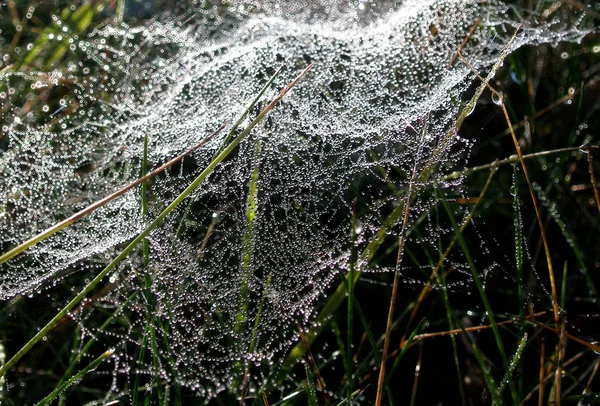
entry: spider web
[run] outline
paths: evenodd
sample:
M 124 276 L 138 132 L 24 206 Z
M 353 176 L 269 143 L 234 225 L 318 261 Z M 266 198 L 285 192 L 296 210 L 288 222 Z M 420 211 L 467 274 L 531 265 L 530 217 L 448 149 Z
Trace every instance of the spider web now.
M 448 64 L 476 20 L 481 19 L 462 52 L 476 70 L 484 70 L 497 60 L 518 26 L 523 23 L 512 47 L 579 40 L 590 31 L 581 26 L 582 15 L 557 13 L 544 17 L 552 2 L 540 2 L 532 12 L 495 1 L 417 1 L 264 2 L 236 1 L 227 6 L 203 2 L 182 15 L 162 15 L 142 27 L 108 25 L 73 43 L 82 62 L 69 64 L 64 71 L 3 73 L 6 92 L 0 93 L 2 130 L 8 140 L 1 155 L 0 222 L 5 250 L 140 177 L 144 139 L 147 135 L 150 167 L 155 167 L 194 145 L 225 122 L 234 122 L 278 67 L 285 67 L 263 100 L 269 101 L 301 69 L 314 62 L 314 68 L 223 164 L 149 237 L 150 261 L 146 268 L 140 253 L 130 256 L 110 276 L 103 295 L 92 299 L 95 307 L 128 314 L 126 326 L 99 329 L 94 310 L 79 309 L 70 315 L 81 324 L 85 334 L 116 344 L 115 376 L 156 373 L 165 382 L 174 381 L 207 398 L 237 383 L 240 362 L 271 363 L 283 357 L 295 338 L 294 323 L 309 324 L 314 306 L 339 272 L 348 270 L 353 200 L 364 206 L 360 219 L 359 250 L 366 247 L 410 188 L 429 189 L 444 175 L 462 166 L 471 144 L 454 131 L 454 122 L 463 108 L 464 91 L 473 83 L 474 75 L 463 63 Z M 150 214 L 142 216 L 139 190 L 132 190 L 74 225 L 28 250 L 27 254 L 2 265 L 0 272 L 0 299 L 7 301 L 19 295 L 35 295 L 66 280 L 91 279 L 207 166 L 225 139 L 223 133 L 178 165 L 153 180 L 149 190 Z M 28 113 L 17 102 L 18 93 L 30 89 L 61 94 L 57 106 L 32 106 Z M 156 325 L 156 342 L 168 344 L 157 350 L 145 342 L 158 361 L 135 359 L 149 319 Z M 415 220 L 433 204 L 431 197 L 418 197 L 411 207 L 410 218 Z M 116 378 L 106 400 L 123 395 L 123 382 Z M 248 220 L 250 183 L 256 187 L 254 218 Z M 247 283 L 244 320 L 240 329 L 240 288 Z M 411 182 L 412 172 L 421 173 L 427 168 L 433 169 L 428 179 Z M 259 374 L 252 377 L 250 392 L 266 378 Z M 460 181 L 441 185 L 461 190 Z M 362 262 L 361 271 L 374 270 Z

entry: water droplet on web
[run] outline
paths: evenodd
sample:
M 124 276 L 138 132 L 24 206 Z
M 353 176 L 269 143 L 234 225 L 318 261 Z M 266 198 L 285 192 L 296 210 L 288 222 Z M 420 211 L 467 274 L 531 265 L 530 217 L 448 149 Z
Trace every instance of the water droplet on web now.
M 501 92 L 492 92 L 492 99 L 493 103 L 499 106 L 502 106 L 504 101 L 503 100 L 503 93 Z

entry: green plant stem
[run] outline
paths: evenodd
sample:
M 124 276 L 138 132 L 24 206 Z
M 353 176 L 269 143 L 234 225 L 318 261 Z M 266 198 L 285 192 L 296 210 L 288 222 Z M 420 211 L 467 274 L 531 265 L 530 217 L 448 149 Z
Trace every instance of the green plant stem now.
M 86 296 L 95 288 L 98 283 L 124 259 L 128 256 L 131 251 L 154 229 L 161 225 L 166 216 L 172 211 L 193 191 L 203 182 L 219 163 L 225 159 L 253 129 L 257 124 L 261 122 L 274 107 L 313 66 L 311 63 L 289 84 L 285 87 L 277 97 L 273 99 L 269 105 L 222 151 L 202 172 L 178 197 L 161 212 L 155 220 L 148 226 L 106 267 L 87 285 L 53 318 L 36 334 L 4 365 L 0 369 L 0 377 L 2 377 L 41 339 Z
M 53 400 L 57 397 L 64 391 L 72 385 L 81 379 L 83 376 L 97 368 L 104 360 L 108 358 L 113 354 L 114 350 L 110 349 L 111 350 L 106 351 L 78 373 L 58 387 L 44 399 L 37 403 L 37 406 L 41 406 L 49 404 Z

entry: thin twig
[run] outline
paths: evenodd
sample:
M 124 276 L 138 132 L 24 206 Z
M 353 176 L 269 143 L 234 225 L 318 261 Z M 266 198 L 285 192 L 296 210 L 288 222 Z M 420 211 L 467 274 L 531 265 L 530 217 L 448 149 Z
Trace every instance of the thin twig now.
M 410 208 L 412 202 L 413 188 L 417 175 L 417 160 L 415 160 L 408 191 L 404 207 L 404 211 L 402 225 L 399 237 L 397 260 L 394 274 L 394 278 L 386 328 L 384 343 L 379 374 L 378 381 L 378 385 L 375 406 L 381 406 L 382 396 L 385 379 L 385 369 L 389 347 L 391 331 L 393 320 L 394 311 L 400 276 L 400 270 L 404 252 L 405 234 L 408 224 Z M 425 132 L 426 127 L 423 128 Z
M 458 53 L 462 50 L 470 38 L 481 21 L 481 17 L 478 17 L 477 19 L 466 36 L 456 52 L 453 55 L 447 67 L 451 67 L 454 63 L 458 57 Z
M 486 330 L 492 328 L 492 325 L 488 325 L 465 327 L 460 329 L 456 329 L 439 332 L 431 333 L 427 333 L 416 335 L 412 341 L 415 342 L 426 339 L 452 335 L 462 334 L 462 333 L 479 331 Z M 520 317 L 515 319 L 503 321 L 504 322 L 497 322 L 496 326 L 512 324 L 521 321 Z M 533 319 L 546 314 L 546 311 L 542 311 L 522 318 L 526 320 Z
M 470 174 L 491 168 L 495 166 L 501 166 L 509 164 L 519 163 L 519 155 L 512 155 L 509 157 L 501 160 L 478 166 L 458 171 L 453 172 L 439 179 L 442 181 L 457 179 Z M 530 159 L 561 153 L 579 151 L 583 149 L 595 150 L 600 148 L 598 145 L 585 145 L 583 146 L 562 148 L 522 155 L 523 159 Z

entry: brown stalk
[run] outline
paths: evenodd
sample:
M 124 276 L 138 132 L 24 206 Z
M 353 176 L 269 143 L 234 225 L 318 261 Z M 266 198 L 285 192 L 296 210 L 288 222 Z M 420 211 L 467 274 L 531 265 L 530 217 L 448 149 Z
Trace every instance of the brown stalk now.
M 206 246 L 211 235 L 216 225 L 217 220 L 218 216 L 214 216 L 206 232 L 197 256 L 197 260 L 201 260 L 203 258 Z
M 397 294 L 400 275 L 400 271 L 404 250 L 405 234 L 408 224 L 410 207 L 413 193 L 413 186 L 416 179 L 417 167 L 417 163 L 415 160 L 408 191 L 404 207 L 404 211 L 402 225 L 399 237 L 397 260 L 394 274 L 394 278 L 386 328 L 384 343 L 379 374 L 375 406 L 381 406 L 382 396 L 385 377 L 385 366 L 388 352 L 395 305 L 395 301 Z
M 17 247 L 0 256 L 0 264 L 6 262 L 44 239 L 49 237 L 59 231 L 74 223 L 84 217 L 135 187 L 159 174 L 179 161 L 192 152 L 203 146 L 226 126 L 225 122 L 221 127 L 200 142 L 183 153 L 157 168 L 153 171 L 111 194 L 93 203 L 87 207 L 34 236 Z
M 562 378 L 563 368 L 563 364 L 566 348 L 565 327 L 565 320 L 563 317 L 562 321 L 559 336 L 557 360 L 557 364 L 555 374 L 555 402 L 556 406 L 560 406 L 561 402 Z
M 593 164 L 593 160 L 591 148 L 588 144 L 586 147 L 588 160 L 588 169 L 590 174 L 592 189 L 593 187 L 595 199 L 599 210 L 600 212 L 600 195 L 597 187 L 597 183 L 594 171 Z
M 461 44 L 458 49 L 453 55 L 447 67 L 451 67 L 454 63 L 458 57 L 459 52 L 462 50 L 472 35 L 479 24 L 481 20 L 481 17 L 478 17 L 477 19 L 470 29 L 468 33 Z
M 461 334 L 467 332 L 483 331 L 492 328 L 492 325 L 484 325 L 482 326 L 476 326 L 450 330 L 440 332 L 419 334 L 414 337 L 413 342 L 415 342 L 431 338 L 453 335 Z M 508 325 L 520 321 L 519 319 L 515 319 L 511 320 L 507 320 L 502 322 L 497 322 L 495 326 Z M 529 316 L 524 317 L 523 319 L 527 320 L 536 318 L 543 315 L 548 312 L 544 311 L 543 312 L 539 312 Z
M 415 366 L 415 371 L 412 391 L 411 398 L 411 403 L 413 403 L 416 397 L 417 393 L 418 386 L 421 366 L 422 364 L 423 354 L 424 342 L 420 342 L 419 345 L 419 353 L 416 365 Z
M 308 360 L 315 375 L 317 386 L 323 393 L 326 398 L 327 398 L 325 391 L 326 386 L 325 382 L 320 373 L 318 367 L 310 350 L 310 346 L 306 337 L 299 322 L 296 320 L 297 329 L 302 341 L 305 346 L 306 353 Z
M 599 358 L 596 362 L 592 372 L 590 375 L 590 378 L 588 379 L 587 386 L 589 388 L 591 386 L 592 382 L 596 375 L 599 369 L 600 365 L 600 360 Z

